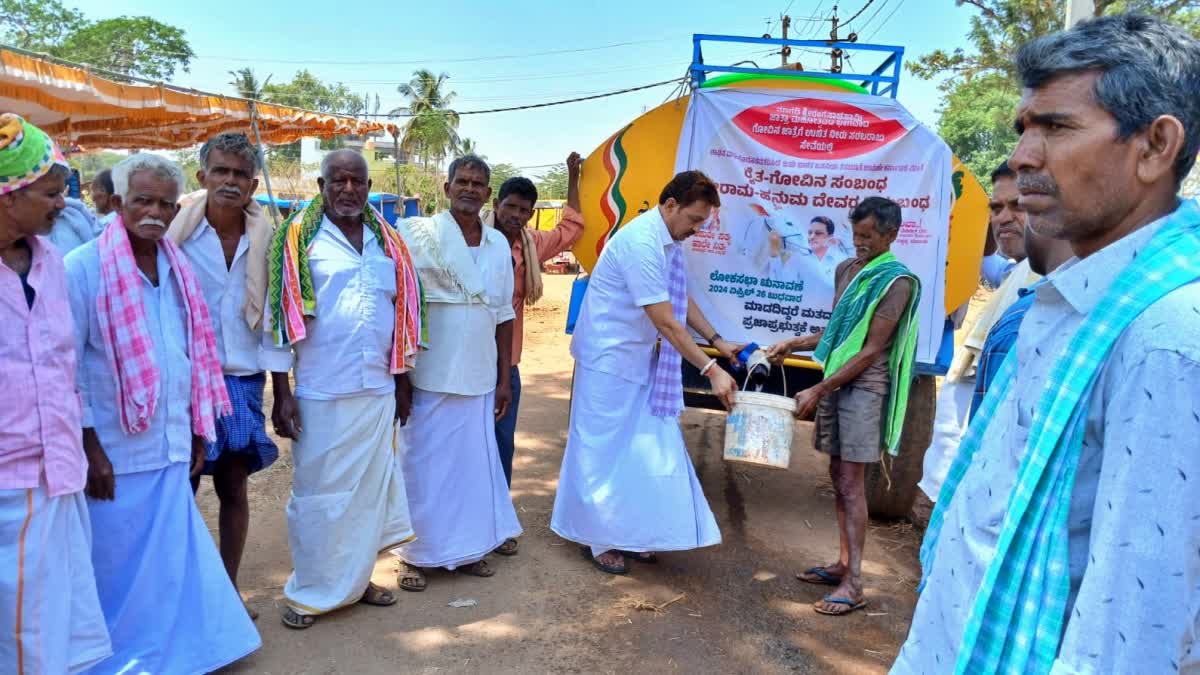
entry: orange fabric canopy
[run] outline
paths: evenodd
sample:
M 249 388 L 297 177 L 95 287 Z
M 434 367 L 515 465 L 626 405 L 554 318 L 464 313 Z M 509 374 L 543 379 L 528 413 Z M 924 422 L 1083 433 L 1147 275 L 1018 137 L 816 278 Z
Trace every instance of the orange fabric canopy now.
M 241 131 L 251 135 L 250 101 L 237 97 L 194 91 L 163 84 L 122 83 L 96 75 L 85 67 L 68 65 L 17 50 L 0 48 L 0 112 L 16 112 L 51 135 L 65 148 L 97 149 L 106 148 L 173 149 L 190 147 L 224 131 Z M 381 130 L 394 131 L 393 125 L 260 102 L 254 103 L 261 141 L 270 144 L 291 143 L 303 137 L 325 138 L 343 135 L 364 135 Z

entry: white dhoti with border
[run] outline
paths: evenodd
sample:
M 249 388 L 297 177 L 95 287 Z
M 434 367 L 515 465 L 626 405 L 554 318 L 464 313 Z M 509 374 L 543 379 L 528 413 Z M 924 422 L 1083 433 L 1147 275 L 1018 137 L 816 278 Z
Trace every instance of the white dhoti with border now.
M 494 391 L 481 396 L 468 396 L 431 392 L 414 388 L 412 414 L 403 430 L 408 440 L 404 468 L 414 525 L 419 538 L 396 551 L 403 560 L 418 567 L 442 567 L 453 569 L 476 562 L 495 549 L 508 538 L 518 536 L 522 530 L 514 509 L 495 440 Z
M 94 533 L 92 555 L 97 588 L 115 653 L 89 672 L 93 673 L 166 673 L 186 675 L 211 672 L 247 656 L 261 646 L 259 635 L 229 577 L 206 525 L 195 504 L 189 479 L 189 465 L 176 462 L 162 469 L 115 476 L 115 501 L 87 500 Z
M 935 503 L 950 468 L 957 456 L 960 443 L 968 425 L 969 414 L 976 383 L 974 378 L 964 378 L 956 381 L 945 380 L 937 397 L 931 444 L 925 454 L 921 479 L 917 486 Z
M 318 615 L 358 602 L 366 590 L 379 554 L 414 538 L 400 465 L 403 450 L 395 422 L 395 395 L 391 393 L 378 396 L 368 395 L 326 401 L 297 399 L 303 431 L 291 447 L 294 470 L 292 494 L 286 509 L 293 569 L 284 589 L 286 604 L 299 614 Z
M 677 418 L 652 416 L 650 404 L 650 384 L 636 384 L 622 378 L 576 364 L 568 440 L 562 464 L 550 529 L 563 538 L 590 546 L 595 550 L 660 551 L 686 550 L 719 544 L 722 539 L 687 451 Z
M 85 497 L 79 492 L 50 498 L 43 487 L 0 491 L 0 670 L 4 673 L 74 673 L 93 665 L 113 653 L 96 589 L 91 558 L 91 525 Z

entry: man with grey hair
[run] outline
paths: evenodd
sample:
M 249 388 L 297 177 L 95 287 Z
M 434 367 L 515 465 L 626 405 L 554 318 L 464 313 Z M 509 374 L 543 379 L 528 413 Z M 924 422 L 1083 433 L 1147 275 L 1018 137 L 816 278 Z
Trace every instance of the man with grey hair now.
M 408 445 L 403 464 L 414 526 L 420 537 L 399 550 L 404 561 L 399 584 L 404 590 L 422 591 L 427 582 L 421 568 L 439 567 L 483 578 L 495 574 L 483 557 L 521 531 L 512 502 L 496 442 L 495 421 L 505 416 L 511 401 L 514 278 L 511 248 L 501 231 L 484 226 L 479 213 L 491 196 L 489 167 L 479 156 L 467 155 L 452 161 L 444 188 L 451 210 L 431 217 L 406 220 L 400 226 L 411 246 L 427 304 L 428 349 L 413 373 L 412 416 L 405 429 Z
M 396 423 L 407 419 L 411 400 L 409 377 L 421 345 L 422 313 L 418 280 L 404 240 L 367 202 L 371 183 L 367 162 L 358 152 L 343 150 L 331 153 L 323 160 L 319 194 L 306 208 L 290 216 L 272 238 L 265 320 L 271 339 L 263 348 L 261 364 L 271 372 L 275 399 L 271 418 L 278 435 L 292 439 L 293 483 L 287 514 L 293 571 L 284 588 L 283 624 L 296 630 L 311 627 L 321 615 L 358 603 L 380 606 L 395 604 L 397 594 L 370 582 L 378 554 L 413 538 L 397 445 Z M 287 372 L 294 369 L 294 394 Z
M 1020 139 L 1008 163 L 1018 174 L 1019 203 L 1033 232 L 1068 242 L 1075 255 L 1038 284 L 1012 350 L 993 381 L 944 485 L 922 547 L 923 587 L 907 639 L 892 672 L 1200 673 L 1200 526 L 1196 484 L 1200 474 L 1200 205 L 1177 194 L 1200 149 L 1200 41 L 1161 20 L 1142 15 L 1115 15 L 1088 21 L 1023 46 L 1015 61 L 1024 90 L 1015 120 Z
M 200 149 L 197 179 L 205 189 L 195 200 L 180 209 L 166 234 L 191 262 L 209 309 L 217 347 L 234 413 L 217 421 L 217 442 L 208 445 L 203 473 L 210 475 L 220 504 L 219 519 L 220 552 L 228 575 L 236 588 L 238 571 L 247 536 L 250 517 L 247 490 L 248 476 L 269 466 L 277 457 L 278 449 L 266 433 L 262 402 L 266 378 L 258 362 L 267 279 L 267 256 L 272 228 L 263 210 L 253 198 L 262 166 L 261 154 L 244 133 L 227 132 L 210 138 Z M 194 492 L 200 484 L 199 475 L 191 480 Z M 258 614 L 248 607 L 251 618 Z
M 883 451 L 896 455 L 908 399 L 915 350 L 920 286 L 918 278 L 890 251 L 902 224 L 902 207 L 885 197 L 866 197 L 850 212 L 856 256 L 842 262 L 835 268 L 832 316 L 827 326 L 815 335 L 785 339 L 767 349 L 768 358 L 778 366 L 790 353 L 813 350 L 813 359 L 823 367 L 824 379 L 796 395 L 798 419 L 815 415 L 814 446 L 817 451 L 830 456 L 830 475 L 833 486 L 840 539 L 840 557 L 833 563 L 811 567 L 796 576 L 803 582 L 835 587 L 813 606 L 819 614 L 838 616 L 866 607 L 861 571 L 868 521 L 865 484 L 867 465 L 882 461 Z
M 128 157 L 113 168 L 115 219 L 100 237 L 76 249 L 65 259 L 79 364 L 77 380 L 82 407 L 82 439 L 88 462 L 86 492 L 94 536 L 92 557 L 98 591 L 114 651 L 101 672 L 210 672 L 238 660 L 260 647 L 260 639 L 221 563 L 217 550 L 191 495 L 189 480 L 204 466 L 206 442 L 215 441 L 217 419 L 231 411 L 206 304 L 197 277 L 187 259 L 165 235 L 185 183 L 181 168 L 161 156 L 144 153 Z

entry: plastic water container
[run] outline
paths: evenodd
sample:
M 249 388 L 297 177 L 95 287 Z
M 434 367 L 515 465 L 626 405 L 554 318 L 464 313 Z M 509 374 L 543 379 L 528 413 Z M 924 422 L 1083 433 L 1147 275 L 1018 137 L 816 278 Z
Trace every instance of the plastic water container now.
M 735 393 L 735 404 L 726 421 L 723 458 L 727 461 L 740 462 L 775 468 L 788 469 L 790 462 L 790 449 L 794 432 L 794 420 L 795 402 L 791 397 L 743 390 Z M 786 395 L 786 376 L 780 367 L 781 374 L 784 378 L 784 390 Z
M 574 280 L 569 301 L 567 316 L 566 328 L 565 332 L 569 335 L 573 334 L 580 313 L 587 288 L 589 279 L 589 275 L 580 275 Z

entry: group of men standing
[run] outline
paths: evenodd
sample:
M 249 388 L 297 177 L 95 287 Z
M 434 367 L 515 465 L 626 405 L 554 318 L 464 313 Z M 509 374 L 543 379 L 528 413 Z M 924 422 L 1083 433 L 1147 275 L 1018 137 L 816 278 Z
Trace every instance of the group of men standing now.
M 322 163 L 318 197 L 276 229 L 253 200 L 263 158 L 242 134 L 222 134 L 207 141 L 200 152 L 202 194 L 179 207 L 185 181 L 180 167 L 156 154 L 133 154 L 112 169 L 111 224 L 63 257 L 47 238 L 63 210 L 67 163 L 49 136 L 15 115 L 0 116 L 0 305 L 4 310 L 0 381 L 8 399 L 0 466 L 0 626 L 17 639 L 0 644 L 0 659 L 22 672 L 209 672 L 246 656 L 262 643 L 235 585 L 249 522 L 247 476 L 270 465 L 279 453 L 266 432 L 263 406 L 266 372 L 271 372 L 275 401 L 271 416 L 277 434 L 293 439 L 293 488 L 287 511 L 293 571 L 285 587 L 284 625 L 305 629 L 323 614 L 354 603 L 391 605 L 397 597 L 369 581 L 378 553 L 394 549 L 406 562 L 401 589 L 423 590 L 422 568 L 438 567 L 491 577 L 484 555 L 507 544 L 512 555 L 520 529 L 508 490 L 514 421 L 500 428 L 513 404 L 514 309 L 540 296 L 540 275 L 526 271 L 520 291 L 514 291 L 513 263 L 534 266 L 568 248 L 583 229 L 578 214 L 578 156 L 571 156 L 571 201 L 561 227 L 532 237 L 522 232 L 538 198 L 529 180 L 509 180 L 496 203 L 497 227 L 484 227 L 480 212 L 490 194 L 488 165 L 474 156 L 455 161 L 446 187 L 452 212 L 391 227 L 367 202 L 370 180 L 366 161 L 355 152 L 331 152 Z M 219 553 L 191 496 L 202 473 L 211 474 L 220 503 Z M 506 429 L 509 451 L 501 455 L 497 429 Z
M 324 614 L 355 603 L 392 605 L 397 596 L 369 581 L 379 551 L 400 555 L 402 590 L 424 591 L 430 567 L 490 578 L 489 553 L 516 554 L 521 530 L 510 495 L 522 308 L 541 294 L 538 266 L 578 238 L 578 157 L 570 158 L 572 205 L 553 234 L 524 228 L 538 197 L 526 180 L 507 181 L 486 216 L 491 170 L 478 156 L 459 157 L 447 171 L 448 213 L 389 226 L 368 204 L 369 166 L 357 152 L 331 152 L 322 163 L 318 198 L 273 230 L 250 200 L 262 159 L 242 135 L 210 139 L 201 154 L 205 197 L 179 210 L 182 170 L 158 155 L 134 154 L 112 169 L 111 224 L 65 258 L 43 239 L 62 210 L 67 163 L 46 134 L 12 114 L 0 120 L 0 417 L 0 629 L 18 639 L 0 642 L 0 659 L 21 671 L 200 672 L 215 670 L 259 648 L 260 640 L 235 586 L 248 520 L 246 477 L 275 459 L 262 408 L 266 370 L 273 374 L 275 431 L 293 440 L 293 488 L 287 511 L 293 570 L 284 589 L 286 626 L 303 630 Z M 1177 195 L 1200 147 L 1200 42 L 1157 19 L 1124 14 L 1090 21 L 1022 47 L 1015 64 L 1025 89 L 1016 117 L 1020 140 L 1011 158 L 993 173 L 993 222 L 1002 250 L 1022 262 L 955 368 L 975 380 L 966 414 L 959 398 L 945 420 L 951 449 L 924 484 L 937 503 L 922 550 L 922 596 L 893 672 L 1188 672 L 1200 668 L 1196 490 L 1200 428 L 1200 206 Z M 719 544 L 720 534 L 683 443 L 681 363 L 692 363 L 728 407 L 736 385 L 721 364 L 694 343 L 689 328 L 727 360 L 740 348 L 719 335 L 688 296 L 682 246 L 721 206 L 716 184 L 690 170 L 665 185 L 658 203 L 609 239 L 592 274 L 571 348 L 577 361 L 571 418 L 551 527 L 605 573 L 620 574 L 660 552 Z M 822 382 L 796 395 L 796 416 L 816 418 L 815 446 L 829 456 L 840 534 L 840 558 L 797 575 L 804 582 L 833 586 L 814 611 L 838 616 L 866 607 L 861 571 L 866 528 L 865 468 L 898 447 L 912 372 L 920 282 L 890 251 L 903 218 L 895 202 L 871 196 L 850 212 L 856 256 L 836 265 L 832 319 L 820 334 L 770 346 L 772 362 L 809 349 L 826 372 Z M 210 470 L 221 502 L 219 554 L 191 497 L 195 479 Z

